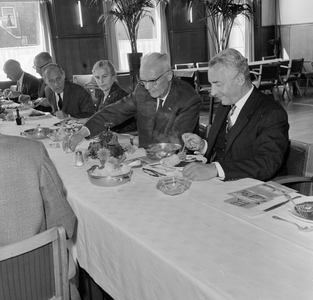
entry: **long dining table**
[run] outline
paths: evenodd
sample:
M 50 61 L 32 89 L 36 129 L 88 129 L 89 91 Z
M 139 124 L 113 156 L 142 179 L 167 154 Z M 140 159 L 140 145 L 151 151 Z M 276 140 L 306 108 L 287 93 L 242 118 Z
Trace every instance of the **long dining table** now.
M 247 178 L 235 181 L 224 182 L 216 178 L 206 181 L 192 182 L 190 188 L 180 195 L 172 196 L 164 194 L 155 187 L 160 179 L 144 173 L 141 168 L 135 168 L 131 181 L 117 187 L 101 187 L 93 185 L 88 179 L 87 170 L 98 161 L 89 160 L 81 167 L 75 166 L 75 153 L 64 153 L 61 145 L 48 139 L 42 140 L 64 183 L 67 193 L 68 200 L 78 219 L 78 224 L 72 251 L 79 263 L 102 288 L 116 300 L 224 300 L 228 299 L 245 300 L 258 299 L 305 300 L 312 299 L 313 291 L 313 232 L 300 232 L 295 225 L 272 219 L 273 214 L 303 225 L 309 225 L 306 221 L 298 220 L 289 214 L 287 204 L 267 212 L 263 211 L 258 214 L 248 214 L 246 208 L 232 205 L 225 200 L 231 198 L 230 193 L 262 184 L 260 181 Z M 24 125 L 19 126 L 13 121 L 3 121 L 0 125 L 0 134 L 18 135 L 27 129 L 35 128 L 38 123 L 47 128 L 60 120 L 48 115 L 36 120 L 27 119 Z M 140 148 L 128 158 L 145 157 L 145 150 Z M 85 151 L 89 144 L 88 140 L 78 145 L 77 150 Z M 174 175 L 182 177 L 181 171 L 175 170 Z M 303 201 L 310 198 L 302 197 Z

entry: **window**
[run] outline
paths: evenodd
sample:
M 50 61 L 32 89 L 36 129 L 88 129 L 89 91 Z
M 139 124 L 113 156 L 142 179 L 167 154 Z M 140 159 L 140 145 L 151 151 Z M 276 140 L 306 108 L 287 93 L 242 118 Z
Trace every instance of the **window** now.
M 159 32 L 158 28 L 160 25 L 159 17 L 157 8 L 150 10 L 150 14 L 154 20 L 154 25 L 148 17 L 143 18 L 140 24 L 137 42 L 137 48 L 138 52 L 142 52 L 144 54 L 152 52 L 160 52 L 160 38 L 158 32 Z M 131 47 L 124 28 L 121 22 L 116 22 L 116 33 L 118 46 L 119 56 L 119 60 L 120 70 L 124 71 L 129 69 L 128 66 L 127 53 L 131 53 Z
M 20 62 L 23 70 L 36 76 L 39 76 L 33 68 L 33 59 L 39 52 L 44 51 L 42 45 L 41 41 L 39 9 L 39 1 L 1 1 L 0 4 L 0 80 L 4 81 L 8 80 L 2 69 L 5 62 L 9 59 L 14 59 Z

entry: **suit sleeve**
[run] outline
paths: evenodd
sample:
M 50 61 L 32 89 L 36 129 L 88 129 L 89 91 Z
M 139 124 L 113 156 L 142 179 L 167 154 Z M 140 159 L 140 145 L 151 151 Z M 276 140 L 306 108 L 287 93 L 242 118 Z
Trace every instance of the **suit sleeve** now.
M 53 227 L 57 225 L 62 225 L 65 229 L 67 233 L 68 238 L 72 237 L 74 229 L 76 218 L 66 198 L 63 184 L 52 161 L 51 160 L 44 146 L 42 144 L 40 150 L 42 161 L 40 175 L 40 185 L 42 197 L 44 201 L 46 221 L 48 229 Z
M 92 95 L 86 90 L 84 90 L 84 92 L 79 94 L 79 112 L 75 114 L 76 115 L 72 117 L 79 118 L 88 118 L 92 116 L 95 112 L 96 109 L 94 103 L 93 105 Z
M 233 180 L 248 177 L 266 181 L 273 178 L 281 166 L 288 146 L 288 134 L 289 126 L 286 111 L 281 108 L 275 108 L 277 109 L 268 110 L 267 113 L 260 116 L 259 121 L 255 126 L 256 136 L 249 142 L 250 137 L 246 134 L 241 135 L 241 140 L 237 142 L 232 152 L 232 156 L 239 159 L 230 159 L 219 161 L 225 173 L 225 180 Z M 252 130 L 248 134 L 253 135 Z
M 89 129 L 90 133 L 90 138 L 100 133 L 105 129 L 104 124 L 108 122 L 113 123 L 114 126 L 118 125 L 132 117 L 135 116 L 137 109 L 133 97 L 134 97 L 133 93 L 124 97 L 120 100 L 112 104 L 105 107 L 99 111 L 91 118 L 84 125 Z

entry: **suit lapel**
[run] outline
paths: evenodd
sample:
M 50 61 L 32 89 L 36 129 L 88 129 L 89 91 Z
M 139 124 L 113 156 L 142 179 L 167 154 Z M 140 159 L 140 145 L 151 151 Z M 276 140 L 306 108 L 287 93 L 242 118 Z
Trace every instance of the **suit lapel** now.
M 63 100 L 62 98 L 63 102 L 62 111 L 65 112 L 67 108 L 69 102 L 68 100 L 70 93 L 70 87 L 66 80 L 65 79 L 63 94 Z
M 225 154 L 228 152 L 232 144 L 238 135 L 244 128 L 247 124 L 252 116 L 259 98 L 255 87 L 254 89 L 250 96 L 242 108 L 236 122 L 229 133 L 227 145 L 225 150 Z

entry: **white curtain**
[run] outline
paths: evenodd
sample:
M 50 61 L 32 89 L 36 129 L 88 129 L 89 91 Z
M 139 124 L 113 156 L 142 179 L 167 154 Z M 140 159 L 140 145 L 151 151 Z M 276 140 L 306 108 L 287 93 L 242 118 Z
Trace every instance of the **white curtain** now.
M 160 17 L 160 35 L 159 33 L 160 41 L 160 51 L 164 53 L 167 53 L 169 56 L 170 58 L 170 51 L 169 42 L 167 25 L 165 11 L 169 0 L 161 0 L 157 6 L 157 10 Z
M 51 30 L 49 17 L 48 12 L 47 4 L 47 0 L 39 0 L 39 5 L 40 23 L 41 31 L 40 29 L 41 34 L 41 38 L 43 49 L 43 51 L 50 53 L 50 54 L 55 61 L 55 55 L 52 40 Z
M 255 60 L 254 51 L 254 19 L 252 18 L 250 18 L 250 20 L 245 19 L 245 29 L 244 27 L 245 33 L 245 42 L 244 44 L 245 56 L 248 60 L 249 61 L 253 61 Z M 245 0 L 245 3 L 248 4 L 252 7 L 253 7 L 253 1 L 251 0 Z
M 115 66 L 116 70 L 120 70 L 119 59 L 120 54 L 119 56 L 118 41 L 117 43 L 115 24 L 112 22 L 106 22 L 105 25 L 106 37 L 107 35 L 106 44 L 108 52 L 108 60 L 110 60 L 113 64 Z M 112 1 L 104 1 L 103 3 L 104 13 L 109 12 L 107 11 L 111 10 L 112 5 Z

